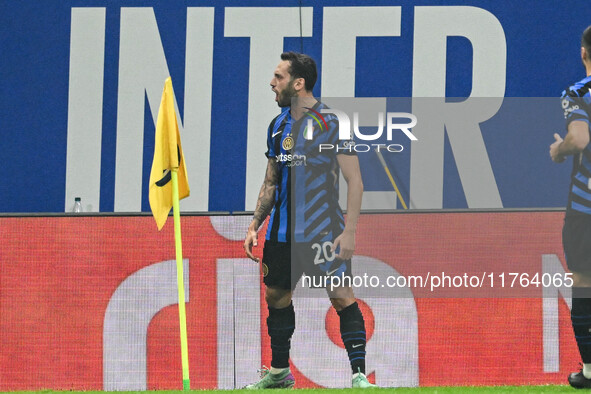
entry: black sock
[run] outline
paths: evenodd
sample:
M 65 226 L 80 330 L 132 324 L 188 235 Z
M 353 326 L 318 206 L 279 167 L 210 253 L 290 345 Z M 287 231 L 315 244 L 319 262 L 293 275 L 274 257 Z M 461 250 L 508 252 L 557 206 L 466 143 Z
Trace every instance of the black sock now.
M 268 333 L 271 339 L 271 343 L 272 357 L 271 366 L 275 368 L 289 368 L 289 361 L 290 341 L 295 329 L 295 315 L 293 305 L 292 303 L 287 307 L 279 309 L 268 307 L 269 315 L 267 319 Z
M 365 323 L 357 302 L 355 302 L 342 310 L 337 312 L 340 318 L 340 328 L 342 340 L 347 351 L 353 373 L 361 372 L 365 374 L 365 356 L 366 338 Z
M 591 363 L 591 306 L 590 289 L 588 288 L 572 287 L 572 300 L 571 319 L 575 337 L 583 363 Z

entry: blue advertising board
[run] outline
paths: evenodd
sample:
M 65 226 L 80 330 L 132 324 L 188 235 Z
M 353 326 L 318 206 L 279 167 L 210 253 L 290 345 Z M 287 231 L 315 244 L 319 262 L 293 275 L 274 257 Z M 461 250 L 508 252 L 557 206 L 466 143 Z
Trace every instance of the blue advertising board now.
M 417 115 L 417 142 L 406 142 L 404 153 L 385 157 L 404 196 L 414 208 L 492 208 L 565 207 L 571 162 L 552 164 L 547 151 L 555 132 L 565 133 L 559 100 L 553 104 L 528 98 L 556 98 L 570 84 L 585 77 L 580 58 L 580 34 L 591 22 L 591 2 L 580 0 L 565 3 L 546 0 L 525 0 L 520 2 L 335 0 L 265 1 L 228 0 L 208 1 L 64 1 L 56 2 L 10 1 L 0 5 L 1 88 L 0 93 L 1 162 L 4 177 L 0 185 L 0 212 L 71 212 L 75 197 L 81 197 L 85 212 L 149 212 L 148 183 L 154 144 L 154 126 L 165 78 L 172 76 L 192 196 L 180 202 L 182 211 L 238 211 L 254 209 L 265 168 L 266 131 L 271 119 L 279 113 L 269 83 L 282 51 L 303 51 L 317 60 L 320 76 L 313 93 L 320 97 L 412 97 L 411 111 Z M 473 117 L 470 128 L 458 123 L 422 121 L 429 109 L 420 109 L 420 98 L 463 97 L 463 103 L 447 100 L 446 112 L 473 112 L 468 105 L 482 98 L 503 98 L 492 113 Z M 367 192 L 392 192 L 392 185 L 379 169 L 377 158 L 359 154 Z M 379 172 L 382 181 L 370 177 Z

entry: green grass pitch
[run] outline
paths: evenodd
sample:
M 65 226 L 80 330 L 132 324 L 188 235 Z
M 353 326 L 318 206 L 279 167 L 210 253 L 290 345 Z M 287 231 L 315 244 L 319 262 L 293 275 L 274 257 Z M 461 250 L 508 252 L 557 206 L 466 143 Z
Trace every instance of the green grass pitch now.
M 521 386 L 467 387 L 434 387 L 412 388 L 394 388 L 358 389 L 298 389 L 292 390 L 286 389 L 262 390 L 258 390 L 259 393 L 276 394 L 359 394 L 371 392 L 382 393 L 391 392 L 397 394 L 449 394 L 504 393 L 515 394 L 526 393 L 572 393 L 579 392 L 566 385 L 543 385 L 541 386 Z M 189 394 L 240 394 L 253 393 L 253 391 L 247 390 L 194 390 L 190 391 L 170 390 L 163 390 L 159 391 L 123 392 L 116 392 L 116 394 Z M 92 391 L 61 391 L 43 390 L 41 391 L 19 391 L 11 393 L 18 394 L 97 394 L 112 393 L 114 392 Z

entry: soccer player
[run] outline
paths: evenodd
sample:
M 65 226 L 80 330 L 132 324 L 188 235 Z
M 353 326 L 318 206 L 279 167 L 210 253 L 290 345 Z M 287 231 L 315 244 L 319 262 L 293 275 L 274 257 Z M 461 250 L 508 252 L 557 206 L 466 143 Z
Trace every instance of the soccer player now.
M 572 301 L 571 318 L 575 337 L 584 366 L 579 372 L 571 373 L 568 378 L 570 385 L 576 388 L 591 388 L 591 219 L 591 159 L 590 132 L 591 106 L 591 25 L 582 34 L 581 58 L 586 71 L 586 77 L 568 88 L 562 94 L 562 105 L 567 126 L 567 134 L 563 140 L 558 134 L 554 134 L 555 142 L 550 145 L 550 156 L 555 163 L 562 163 L 568 155 L 574 155 L 569 196 L 562 235 L 564 251 L 567 265 L 573 276 Z
M 310 56 L 291 52 L 283 53 L 270 84 L 277 103 L 283 110 L 269 125 L 267 137 L 267 168 L 254 215 L 245 239 L 244 248 L 248 257 L 258 262 L 251 249 L 257 245 L 257 231 L 270 214 L 263 254 L 263 274 L 266 287 L 265 296 L 269 313 L 267 323 L 272 355 L 271 368 L 263 371 L 260 381 L 245 387 L 249 389 L 282 388 L 292 387 L 295 382 L 289 367 L 290 341 L 295 328 L 295 315 L 291 295 L 302 274 L 327 277 L 338 275 L 342 277 L 351 276 L 351 260 L 355 247 L 355 232 L 360 211 L 363 188 L 357 155 L 350 147 L 351 141 L 338 141 L 338 123 L 335 116 L 319 113 L 326 106 L 315 99 L 312 92 L 317 78 L 316 64 Z M 358 388 L 374 387 L 365 376 L 365 350 L 366 338 L 365 323 L 351 287 L 342 286 L 326 291 L 340 319 L 341 337 L 347 351 L 352 370 L 352 386 Z M 346 224 L 338 202 L 338 171 L 339 167 L 347 183 L 347 217 Z M 319 152 L 319 144 L 331 145 L 343 149 Z

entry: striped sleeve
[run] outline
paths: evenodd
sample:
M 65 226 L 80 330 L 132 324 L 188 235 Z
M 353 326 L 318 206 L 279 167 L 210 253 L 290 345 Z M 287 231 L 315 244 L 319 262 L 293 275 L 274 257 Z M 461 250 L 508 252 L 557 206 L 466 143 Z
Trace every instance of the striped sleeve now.
M 590 123 L 589 114 L 587 110 L 590 101 L 589 92 L 584 96 L 580 94 L 584 91 L 572 87 L 562 92 L 561 103 L 563 109 L 567 127 L 573 121 L 583 121 L 588 124 Z
M 274 158 L 278 155 L 275 151 L 275 145 L 273 142 L 273 134 L 274 128 L 277 118 L 276 116 L 271 122 L 268 128 L 267 133 L 267 150 L 264 155 L 268 158 Z

